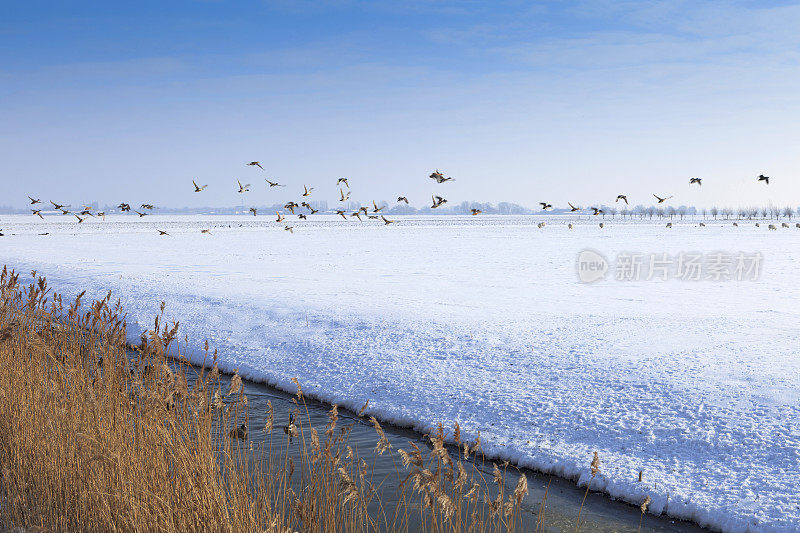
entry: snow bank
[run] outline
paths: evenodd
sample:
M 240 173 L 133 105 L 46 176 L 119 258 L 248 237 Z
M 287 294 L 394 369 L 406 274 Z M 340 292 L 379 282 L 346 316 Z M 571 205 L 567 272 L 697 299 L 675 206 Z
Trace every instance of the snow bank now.
M 294 392 L 291 378 L 297 376 L 307 394 L 357 410 L 369 399 L 372 415 L 424 431 L 438 423 L 458 421 L 469 439 L 480 433 L 487 455 L 588 483 L 592 452 L 598 451 L 603 464 L 591 487 L 638 505 L 649 494 L 650 510 L 726 531 L 800 531 L 800 359 L 796 342 L 800 315 L 800 229 L 733 228 L 729 223 L 678 224 L 669 231 L 660 224 L 585 223 L 570 231 L 554 216 L 543 229 L 535 228 L 541 217 L 407 218 L 391 226 L 323 218 L 296 225 L 294 235 L 266 218 L 152 217 L 140 221 L 121 217 L 75 225 L 59 218 L 3 217 L 0 260 L 19 271 L 37 269 L 68 296 L 84 289 L 99 297 L 111 288 L 124 301 L 133 338 L 150 326 L 162 300 L 167 302 L 167 317 L 180 320 L 196 359 L 205 340 L 220 351 L 220 368 Z M 594 284 L 578 284 L 575 268 L 577 254 L 589 247 L 610 258 L 621 252 L 762 252 L 764 272 L 758 281 L 601 281 Z M 160 238 L 154 228 L 168 229 L 170 236 Z M 200 235 L 199 228 L 211 228 L 212 235 Z

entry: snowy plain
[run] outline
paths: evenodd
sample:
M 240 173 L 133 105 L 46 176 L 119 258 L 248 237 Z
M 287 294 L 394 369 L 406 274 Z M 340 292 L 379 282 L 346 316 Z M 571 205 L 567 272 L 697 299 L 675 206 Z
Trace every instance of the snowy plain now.
M 678 222 L 668 230 L 661 221 L 606 220 L 604 229 L 592 217 L 398 217 L 392 226 L 324 217 L 294 222 L 294 234 L 270 217 L 152 216 L 112 216 L 78 225 L 72 217 L 0 216 L 0 262 L 23 273 L 36 268 L 66 299 L 87 288 L 89 296 L 101 297 L 110 289 L 123 300 L 132 340 L 150 327 L 163 299 L 168 319 L 179 320 L 196 358 L 206 339 L 220 353 L 220 368 L 294 392 L 291 378 L 298 377 L 306 394 L 357 410 L 369 399 L 369 413 L 387 421 L 425 431 L 438 423 L 459 422 L 468 439 L 480 434 L 486 455 L 573 479 L 637 505 L 649 494 L 650 510 L 725 531 L 800 531 L 800 228 L 757 229 L 751 221 L 734 228 L 730 221 Z M 579 283 L 576 271 L 577 254 L 588 247 L 611 259 L 622 253 L 757 252 L 763 256 L 760 279 L 743 281 L 616 280 L 613 269 L 598 283 Z M 589 465 L 595 450 L 602 461 L 600 474 L 590 480 Z

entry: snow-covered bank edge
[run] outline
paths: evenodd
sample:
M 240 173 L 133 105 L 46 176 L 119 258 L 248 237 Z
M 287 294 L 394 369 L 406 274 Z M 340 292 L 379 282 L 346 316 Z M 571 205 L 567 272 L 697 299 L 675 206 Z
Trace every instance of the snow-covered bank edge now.
M 591 479 L 589 464 L 591 456 L 580 458 L 557 453 L 551 450 L 539 450 L 535 458 L 514 445 L 501 446 L 482 435 L 482 449 L 488 460 L 510 461 L 517 466 L 575 481 L 581 486 L 590 485 L 591 489 L 608 494 L 613 498 L 638 506 L 647 495 L 651 498 L 650 512 L 690 521 L 706 527 L 726 531 L 793 531 L 788 528 L 780 529 L 752 523 L 747 517 L 729 517 L 718 511 L 708 510 L 688 502 L 688 498 L 665 489 L 646 488 L 634 481 L 626 481 L 607 475 L 602 464 L 600 474 Z M 273 369 L 255 368 L 248 365 L 238 365 L 226 358 L 226 351 L 221 351 L 218 363 L 220 370 L 227 373 L 239 372 L 242 377 L 254 382 L 263 383 L 291 394 L 297 391 L 292 379 L 298 376 L 286 375 Z M 382 421 L 422 433 L 428 432 L 441 421 L 447 428 L 455 420 L 440 420 L 419 415 L 411 417 L 403 413 L 398 404 L 382 404 L 378 406 L 371 404 L 367 412 Z M 356 413 L 363 405 L 366 396 L 353 397 L 340 390 L 307 388 L 301 379 L 305 395 L 328 404 L 337 404 Z M 108 288 L 89 281 L 61 279 L 56 275 L 48 278 L 52 286 L 59 288 L 67 287 L 76 294 L 86 287 L 88 298 L 104 297 Z M 204 347 L 205 339 L 189 339 L 188 345 L 182 342 L 183 354 L 194 365 L 209 364 Z M 133 317 L 128 317 L 128 341 L 137 345 L 141 334 L 152 328 L 152 321 L 142 324 Z M 465 440 L 474 440 L 478 435 L 467 427 L 462 427 Z M 171 305 L 167 298 L 168 313 L 180 313 L 180 306 Z M 299 314 L 288 318 L 300 322 L 306 320 Z M 604 451 L 598 449 L 602 461 Z M 157 308 L 159 302 L 153 301 L 153 307 Z M 214 312 L 211 305 L 208 312 Z
M 652 500 L 648 507 L 648 513 L 689 522 L 717 531 L 755 531 L 747 528 L 729 528 L 730 524 L 721 527 L 711 518 L 705 523 L 694 519 L 701 508 L 684 505 L 682 513 L 672 513 L 668 507 L 671 495 L 669 491 L 659 494 L 653 491 L 645 491 L 633 484 L 623 483 L 610 479 L 601 472 L 593 478 L 588 461 L 584 466 L 573 458 L 564 458 L 554 455 L 540 459 L 528 457 L 502 446 L 495 445 L 481 437 L 481 451 L 488 461 L 507 462 L 519 468 L 546 475 L 551 475 L 576 483 L 580 488 L 589 485 L 590 490 L 602 493 L 616 500 L 638 508 L 648 495 Z M 452 425 L 442 420 L 417 419 L 404 416 L 390 408 L 375 408 L 370 405 L 363 411 L 363 416 L 374 416 L 379 422 L 401 429 L 413 431 L 421 436 L 432 433 L 441 421 L 446 431 L 452 430 Z M 255 371 L 246 365 L 238 366 L 228 363 L 220 356 L 216 361 L 219 371 L 228 375 L 238 374 L 245 380 L 259 384 L 263 384 L 290 395 L 297 394 L 297 386 L 292 380 L 296 377 Z M 330 406 L 335 405 L 358 414 L 364 406 L 362 399 L 355 400 L 324 390 L 310 390 L 304 387 L 303 396 Z M 210 368 L 214 362 L 203 348 L 190 341 L 183 346 L 180 354 L 194 366 Z M 136 322 L 135 329 L 128 324 L 128 343 L 135 345 L 140 341 L 141 335 L 150 331 Z M 480 437 L 479 433 L 467 430 L 462 426 L 462 442 L 473 442 Z M 452 437 L 452 433 L 446 433 L 446 443 L 451 446 L 451 453 L 458 453 L 458 446 Z M 170 357 L 177 358 L 178 354 L 172 353 Z

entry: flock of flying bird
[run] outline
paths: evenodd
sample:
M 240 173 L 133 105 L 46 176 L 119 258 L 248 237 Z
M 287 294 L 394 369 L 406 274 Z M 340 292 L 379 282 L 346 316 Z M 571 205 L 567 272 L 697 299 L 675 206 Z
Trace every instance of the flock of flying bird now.
M 363 220 L 362 215 L 368 219 L 381 219 L 386 226 L 396 221 L 388 219 L 380 213 L 386 206 L 379 207 L 373 199 L 372 208 L 362 206 L 354 212 L 349 214 L 343 209 L 336 209 L 334 213 L 346 220 L 353 217 Z M 90 207 L 84 205 L 82 210 L 75 212 L 68 210 L 70 206 L 50 201 L 55 211 L 61 211 L 62 215 L 73 214 L 81 224 L 88 216 L 105 218 L 106 213 L 101 211 L 93 214 Z M 307 220 L 307 214 L 314 214 L 318 212 L 304 199 L 299 204 L 294 201 L 290 201 L 284 205 L 285 209 L 301 220 Z M 116 207 L 123 212 L 134 211 L 140 218 L 148 215 L 156 206 L 150 204 L 140 204 L 141 211 L 132 208 L 130 204 L 122 202 Z M 340 177 L 336 183 L 340 193 L 340 202 L 348 201 L 351 193 L 348 178 Z M 455 179 L 451 177 L 446 177 L 437 169 L 428 176 L 439 185 Z M 431 209 L 443 206 L 448 200 L 433 193 Z M 286 216 L 277 210 L 277 223 L 284 223 L 284 229 L 292 233 L 294 228 L 286 222 Z M 250 191 L 251 184 L 243 184 L 237 179 L 238 193 L 243 194 Z M 195 194 L 204 191 L 209 185 L 198 185 L 196 181 L 192 180 Z M 314 188 L 303 185 L 302 198 L 310 197 Z M 621 201 L 629 206 L 628 195 L 621 194 L 616 197 L 615 203 Z M 670 196 L 663 197 L 653 194 L 659 205 L 674 197 Z M 763 182 L 768 185 L 770 177 L 761 174 L 756 177 L 757 182 Z M 702 187 L 702 178 L 694 177 L 689 180 L 689 185 L 696 184 Z M 603 214 L 604 210 L 597 207 L 588 207 L 595 216 Z M 554 209 L 551 203 L 539 202 L 543 211 Z M 579 212 L 584 209 L 567 202 L 570 212 Z M 264 178 L 270 188 L 286 186 Z M 42 203 L 41 199 L 28 196 L 31 206 Z M 251 161 L 245 165 L 263 169 L 259 161 Z M 42 209 L 32 209 L 32 214 L 43 219 Z M 398 196 L 397 202 L 409 204 L 407 196 Z M 479 209 L 472 208 L 471 215 L 477 215 L 483 212 Z M 257 208 L 251 207 L 248 211 L 257 217 Z M 304 208 L 308 213 L 299 212 L 295 213 L 295 209 Z M 161 236 L 170 234 L 163 230 L 157 230 Z M 202 228 L 201 233 L 210 234 L 210 230 Z M 545 223 L 539 223 L 540 229 Z M 573 224 L 569 224 L 570 230 Z
M 362 205 L 358 210 L 348 215 L 362 221 L 362 215 L 368 219 L 376 220 L 380 218 L 386 226 L 396 221 L 388 219 L 380 213 L 386 206 L 379 207 L 373 199 L 371 208 Z M 314 208 L 306 201 L 302 199 L 299 204 L 293 200 L 284 204 L 284 209 L 288 210 L 291 214 L 301 220 L 306 220 L 308 214 L 316 214 L 319 210 Z M 340 202 L 349 201 L 351 193 L 348 178 L 340 176 L 336 183 L 340 193 Z M 440 184 L 455 179 L 451 177 L 446 177 L 436 169 L 429 177 Z M 293 227 L 286 223 L 286 217 L 280 211 L 276 211 L 277 218 L 276 222 L 285 223 L 284 229 L 293 233 Z M 433 204 L 431 208 L 437 208 L 448 201 L 440 196 L 432 195 Z M 237 178 L 238 193 L 242 194 L 250 191 L 251 184 L 243 184 Z M 303 193 L 300 195 L 304 198 L 310 197 L 314 188 L 303 185 Z M 336 209 L 334 213 L 347 220 L 348 214 L 345 209 Z M 202 192 L 208 185 L 199 186 L 193 179 L 194 193 Z M 284 187 L 285 185 L 265 179 L 270 188 L 277 187 Z M 264 170 L 259 161 L 253 161 L 246 164 L 248 166 L 256 166 L 262 170 Z M 407 196 L 398 196 L 397 202 L 405 202 L 408 206 L 409 202 Z M 251 207 L 248 211 L 257 217 L 257 208 Z M 295 212 L 295 209 L 304 208 L 308 213 Z M 473 210 L 473 214 L 479 214 L 480 210 Z
M 672 196 L 661 197 L 655 194 L 653 194 L 659 205 L 674 197 Z M 616 197 L 615 204 L 621 200 L 627 205 L 629 205 L 629 203 L 627 195 L 621 194 Z M 694 177 L 689 180 L 689 185 L 696 184 L 702 187 L 702 178 Z M 762 174 L 755 179 L 759 182 L 765 182 L 765 184 L 769 184 L 769 177 Z M 594 207 L 589 207 L 588 209 L 593 211 L 592 215 L 599 215 L 604 213 L 603 209 Z M 544 202 L 538 202 L 543 210 L 554 209 L 551 204 Z M 577 207 L 569 202 L 567 202 L 571 212 L 577 212 L 582 210 L 582 208 Z
M 373 199 L 372 208 L 361 206 L 358 210 L 348 215 L 362 220 L 362 215 L 368 219 L 376 220 L 380 218 L 386 226 L 395 222 L 385 217 L 381 212 L 386 206 L 379 207 Z M 60 204 L 50 201 L 56 211 L 61 211 L 63 215 L 73 214 L 81 224 L 88 216 L 97 216 L 105 219 L 106 213 L 101 211 L 93 214 L 90 206 L 84 206 L 79 212 L 71 212 L 68 205 Z M 307 214 L 316 214 L 319 210 L 314 208 L 304 199 L 299 204 L 294 201 L 290 201 L 284 205 L 285 209 L 301 220 L 307 220 Z M 130 204 L 122 202 L 116 207 L 123 212 L 128 212 L 132 211 L 140 217 L 146 216 L 156 207 L 151 204 L 140 204 L 141 211 L 133 209 Z M 340 202 L 348 201 L 351 193 L 348 178 L 342 177 L 336 181 L 340 194 Z M 446 177 L 436 169 L 429 177 L 439 184 L 455 180 L 451 177 Z M 286 216 L 278 210 L 276 222 L 284 224 L 284 229 L 292 233 L 294 228 L 286 222 Z M 438 195 L 432 195 L 432 208 L 437 208 L 447 203 L 446 199 Z M 244 184 L 237 179 L 238 188 L 237 192 L 243 194 L 250 191 L 251 183 Z M 310 197 L 314 188 L 304 185 L 301 197 L 306 198 Z M 195 194 L 205 190 L 209 185 L 200 185 L 192 179 Z M 348 214 L 344 209 L 336 209 L 335 214 L 339 215 L 347 221 Z M 265 178 L 269 188 L 286 186 Z M 33 215 L 38 216 L 43 219 L 42 209 L 31 209 Z M 253 161 L 246 164 L 264 170 L 259 161 Z M 407 196 L 398 196 L 397 203 L 405 202 L 408 206 L 409 202 Z M 42 204 L 41 199 L 29 197 L 31 205 Z M 250 207 L 249 212 L 256 216 L 258 211 L 256 207 Z M 472 209 L 472 214 L 477 215 L 483 211 L 477 209 Z M 157 230 L 160 235 L 170 235 L 164 230 Z M 202 228 L 201 233 L 210 234 L 210 230 Z M 308 213 L 294 211 L 303 207 Z

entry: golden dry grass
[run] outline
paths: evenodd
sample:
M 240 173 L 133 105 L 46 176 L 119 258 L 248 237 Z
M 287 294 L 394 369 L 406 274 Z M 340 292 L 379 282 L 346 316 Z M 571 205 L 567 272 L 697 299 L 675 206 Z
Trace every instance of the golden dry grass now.
M 407 449 L 393 449 L 378 420 L 371 418 L 378 438 L 374 453 L 389 454 L 396 467 L 397 503 L 388 508 L 381 500 L 381 484 L 373 469 L 348 441 L 351 426 L 341 426 L 336 405 L 329 413 L 329 422 L 320 434 L 312 425 L 299 382 L 290 424 L 276 428 L 271 408 L 262 421 L 250 418 L 247 398 L 238 374 L 223 391 L 214 355 L 208 353 L 208 368 L 198 370 L 182 362 L 176 324 L 163 325 L 159 316 L 131 358 L 121 308 L 108 297 L 86 306 L 78 299 L 67 304 L 47 286 L 46 280 L 32 273 L 35 283 L 22 287 L 17 274 L 3 269 L 0 284 L 0 527 L 66 531 L 429 531 L 440 532 L 521 530 L 520 505 L 528 489 L 524 474 L 510 491 L 504 485 L 504 476 L 495 464 L 493 479 L 487 479 L 469 458 L 480 453 L 478 442 L 462 442 L 458 424 L 450 435 L 440 426 L 429 434 L 430 449 L 422 450 L 412 442 Z M 252 428 L 263 429 L 264 439 L 257 442 L 248 438 Z M 459 454 L 449 453 L 445 440 L 456 442 Z

